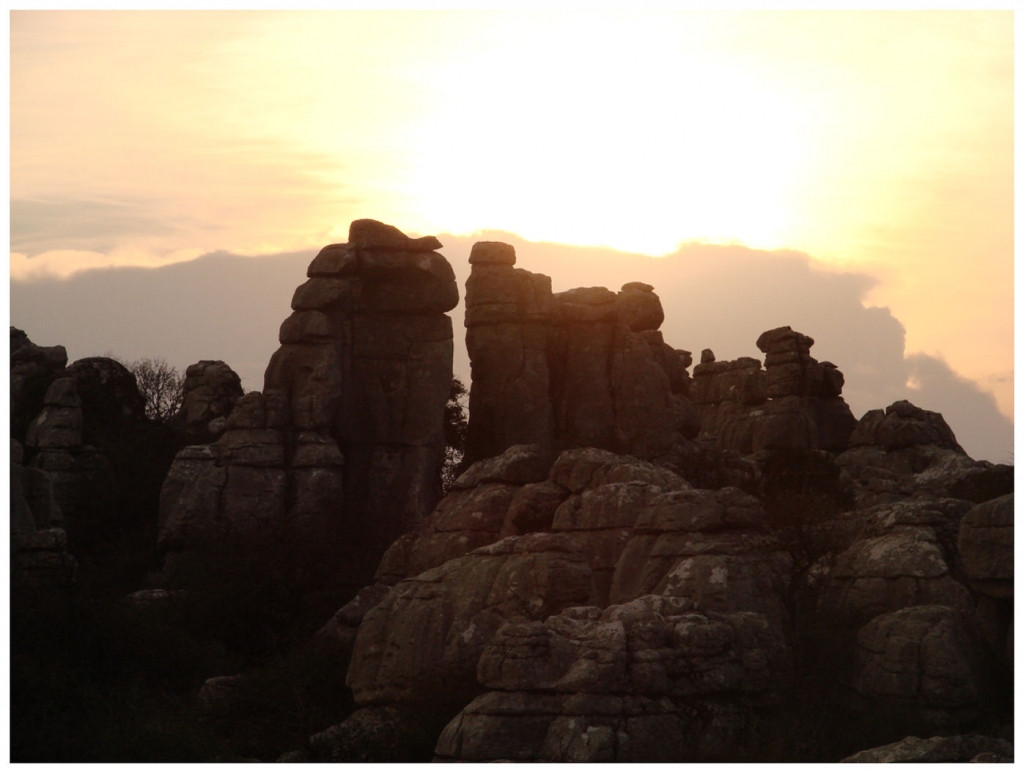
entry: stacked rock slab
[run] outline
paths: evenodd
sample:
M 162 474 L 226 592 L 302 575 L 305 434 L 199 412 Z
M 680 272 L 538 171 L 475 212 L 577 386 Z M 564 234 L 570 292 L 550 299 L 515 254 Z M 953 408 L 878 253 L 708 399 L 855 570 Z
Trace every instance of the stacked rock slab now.
M 182 403 L 178 412 L 170 419 L 169 424 L 179 431 L 191 436 L 201 437 L 208 436 L 217 437 L 226 430 L 226 420 L 237 401 L 244 393 L 239 376 L 223 361 L 204 360 L 188 366 L 182 388 Z
M 459 302 L 452 266 L 435 250 L 442 245 L 433 237 L 411 239 L 395 228 L 372 220 L 353 221 L 347 243 L 326 246 L 308 266 L 308 280 L 294 291 L 291 314 L 280 327 L 280 344 L 266 369 L 263 393 L 244 396 L 227 419 L 225 434 L 213 445 L 188 447 L 180 453 L 166 481 L 161 501 L 162 545 L 181 554 L 211 528 L 226 537 L 257 525 L 260 531 L 284 530 L 304 544 L 330 552 L 358 586 L 368 580 L 386 546 L 402 533 L 421 524 L 438 499 L 439 471 L 444 459 L 444 409 L 451 388 L 453 347 L 451 321 L 445 313 Z
M 515 252 L 509 244 L 482 242 L 475 244 L 470 257 L 472 272 L 467 284 L 466 303 L 467 346 L 473 370 L 466 458 L 470 461 L 496 456 L 516 444 L 537 444 L 547 448 L 595 447 L 649 459 L 667 453 L 682 436 L 694 437 L 698 429 L 695 411 L 687 398 L 689 354 L 667 347 L 657 330 L 665 316 L 651 285 L 628 283 L 618 294 L 601 287 L 579 288 L 553 295 L 549 277 L 514 268 Z
M 701 363 L 695 367 L 692 397 L 700 412 L 702 438 L 715 441 L 719 447 L 746 454 L 764 451 L 819 449 L 834 452 L 844 451 L 856 421 L 842 397 L 843 375 L 831 362 L 817 362 L 809 353 L 814 340 L 786 326 L 763 332 L 755 344 L 766 355 L 763 370 L 758 359 L 745 357 L 732 361 L 715 361 L 713 353 L 706 349 Z

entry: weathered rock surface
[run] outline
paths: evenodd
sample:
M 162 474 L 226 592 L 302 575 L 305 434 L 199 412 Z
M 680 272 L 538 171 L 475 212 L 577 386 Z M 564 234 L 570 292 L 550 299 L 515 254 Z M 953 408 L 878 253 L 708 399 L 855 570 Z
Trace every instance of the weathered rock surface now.
M 287 534 L 300 551 L 316 551 L 321 568 L 351 592 L 368 581 L 385 548 L 402 533 L 421 526 L 439 498 L 439 472 L 444 459 L 444 408 L 451 388 L 452 336 L 450 319 L 444 314 L 459 301 L 451 265 L 434 250 L 441 245 L 432 236 L 413 240 L 391 226 L 369 220 L 353 221 L 348 244 L 326 246 L 310 264 L 307 282 L 297 288 L 292 303 L 294 313 L 281 325 L 281 345 L 267 367 L 263 392 L 236 397 L 222 435 L 214 444 L 182 450 L 167 478 L 161 498 L 161 544 L 169 553 L 167 568 L 182 565 L 177 555 L 214 536 L 232 539 L 248 534 Z M 200 424 L 231 401 L 234 380 L 216 363 L 201 363 L 194 376 L 211 384 L 196 387 L 195 421 Z
M 934 720 L 937 713 L 972 710 L 987 697 L 986 680 L 981 653 L 964 616 L 951 606 L 926 605 L 905 608 L 876 617 L 858 632 L 856 664 L 850 686 L 861 699 L 871 704 L 895 705 L 907 712 L 922 712 Z
M 856 421 L 841 395 L 844 377 L 831 362 L 818 363 L 809 353 L 814 340 L 786 326 L 764 332 L 757 340 L 757 347 L 766 354 L 763 369 L 759 360 L 745 356 L 733 361 L 716 361 L 713 356 L 694 368 L 692 396 L 700 415 L 701 437 L 719 447 L 746 453 L 821 449 L 834 452 L 845 450 Z
M 649 458 L 668 453 L 678 439 L 695 436 L 699 428 L 697 414 L 687 396 L 689 355 L 666 346 L 657 330 L 665 315 L 651 285 L 628 282 L 618 294 L 597 286 L 552 294 L 550 278 L 516 268 L 513 247 L 492 241 L 474 244 L 466 293 L 467 344 L 473 369 L 466 457 L 471 461 L 496 456 L 514 444 L 535 444 L 551 449 L 594 447 Z
M 957 498 L 979 503 L 1013 492 L 1012 466 L 972 460 L 963 451 L 940 414 L 923 410 L 905 401 L 900 401 L 883 410 L 869 411 L 858 423 L 850 438 L 850 448 L 836 457 L 836 461 L 853 483 L 858 506 L 864 507 L 914 496 Z
M 716 491 L 685 489 L 660 495 L 640 515 L 615 570 L 610 590 L 610 603 L 617 604 L 651 594 L 693 599 L 696 611 L 721 613 L 754 612 L 764 615 L 778 625 L 787 619 L 785 604 L 793 560 L 776 538 L 767 531 L 763 509 L 757 499 L 737 489 L 726 488 Z
M 502 627 L 481 656 L 477 677 L 493 690 L 478 697 L 447 725 L 437 744 L 437 759 L 469 761 L 707 761 L 735 755 L 755 744 L 765 707 L 774 704 L 791 662 L 785 638 L 764 616 L 748 613 L 725 615 L 693 613 L 689 600 L 649 595 L 624 605 L 570 608 L 542 622 L 511 622 Z
M 356 639 L 347 681 L 358 704 L 452 704 L 456 710 L 482 690 L 476 678 L 477 663 L 483 650 L 500 626 L 516 616 L 539 621 L 567 607 L 586 603 L 591 593 L 591 573 L 578 544 L 563 535 L 533 535 L 510 537 L 398 583 L 380 604 L 365 614 Z
M 10 326 L 10 410 L 12 438 L 24 443 L 29 424 L 43 408 L 45 395 L 52 381 L 62 375 L 68 360 L 66 350 L 63 346 L 41 347 L 32 342 L 23 330 Z
M 179 431 L 204 439 L 221 435 L 226 427 L 226 421 L 238 400 L 244 393 L 239 376 L 222 360 L 202 360 L 186 368 L 181 408 L 169 421 L 170 425 Z
M 1013 493 L 976 506 L 967 513 L 961 522 L 957 544 L 967 578 L 972 588 L 986 595 L 1003 598 L 1013 598 L 1014 531 L 1013 526 L 1014 516 Z
M 823 617 L 846 622 L 865 621 L 883 613 L 919 605 L 946 604 L 968 613 L 974 608 L 969 590 L 952 577 L 944 554 L 933 529 L 928 526 L 898 526 L 888 533 L 859 540 L 838 556 L 819 598 L 818 611 Z
M 1014 758 L 1013 744 L 1003 739 L 972 734 L 943 737 L 938 736 L 926 739 L 910 736 L 894 743 L 860 752 L 844 759 L 840 762 L 861 763 L 937 763 L 960 762 L 1012 762 Z

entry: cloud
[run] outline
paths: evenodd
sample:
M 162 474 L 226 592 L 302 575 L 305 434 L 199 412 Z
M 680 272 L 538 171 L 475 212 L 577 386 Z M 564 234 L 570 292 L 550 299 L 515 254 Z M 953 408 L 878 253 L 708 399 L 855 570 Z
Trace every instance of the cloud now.
M 865 307 L 863 300 L 875 281 L 862 273 L 826 270 L 803 253 L 757 251 L 738 246 L 686 245 L 669 257 L 655 258 L 610 250 L 528 242 L 514 235 L 490 232 L 464 236 L 440 235 L 444 254 L 452 264 L 461 289 L 469 274 L 468 255 L 475 240 L 496 239 L 515 245 L 518 266 L 551 275 L 555 292 L 581 286 L 619 287 L 630 280 L 652 283 L 665 308 L 664 337 L 672 346 L 696 353 L 710 347 L 719 359 L 761 355 L 754 343 L 762 331 L 787 324 L 815 339 L 812 356 L 835 363 L 846 376 L 844 395 L 856 416 L 903 398 L 944 415 L 967 452 L 976 458 L 1007 461 L 1013 445 L 1013 422 L 1000 413 L 991 394 L 956 373 L 939 357 L 905 352 L 905 327 L 885 308 Z M 241 375 L 246 389 L 261 389 L 263 372 L 277 345 L 278 327 L 290 312 L 290 300 L 316 250 L 249 258 L 225 253 L 209 254 L 190 262 L 154 268 L 109 268 L 83 272 L 66 279 L 11 280 L 11 323 L 22 328 L 40 345 L 65 344 L 72 359 L 109 351 L 128 359 L 152 355 L 164 357 L 180 368 L 202 359 L 224 359 Z M 464 343 L 462 304 L 452 312 L 456 341 L 455 372 L 468 381 L 470 370 Z
M 44 252 L 71 250 L 98 253 L 109 253 L 130 238 L 170 235 L 184 231 L 181 226 L 172 225 L 152 211 L 152 207 L 135 202 L 93 200 L 68 197 L 49 197 L 37 199 L 12 199 L 10 203 L 11 251 L 31 257 Z

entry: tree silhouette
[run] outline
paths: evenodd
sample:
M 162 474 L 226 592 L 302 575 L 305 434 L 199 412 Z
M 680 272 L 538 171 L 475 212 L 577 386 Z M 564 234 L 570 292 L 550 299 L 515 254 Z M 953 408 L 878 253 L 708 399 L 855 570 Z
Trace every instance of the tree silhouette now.
M 171 418 L 181 407 L 183 396 L 184 375 L 165 360 L 161 358 L 142 358 L 125 364 L 126 368 L 136 377 L 137 385 L 145 400 L 145 412 L 147 417 L 162 423 Z

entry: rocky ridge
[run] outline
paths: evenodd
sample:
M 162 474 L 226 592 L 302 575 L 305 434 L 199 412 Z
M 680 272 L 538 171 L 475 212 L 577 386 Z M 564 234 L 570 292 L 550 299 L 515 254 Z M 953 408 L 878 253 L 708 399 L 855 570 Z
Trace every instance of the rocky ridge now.
M 664 311 L 650 284 L 551 292 L 551 278 L 516 268 L 513 247 L 492 241 L 474 246 L 466 292 L 466 334 L 473 370 L 465 469 L 442 498 L 439 485 L 452 350 L 449 310 L 459 301 L 453 274 L 434 237 L 415 239 L 376 221 L 355 221 L 346 244 L 324 247 L 296 291 L 261 392 L 239 396 L 225 364 L 204 361 L 189 369 L 191 386 L 177 422 L 201 442 L 180 449 L 161 488 L 159 544 L 165 558 L 158 585 L 195 587 L 203 564 L 246 544 L 263 545 L 270 564 L 309 567 L 305 588 L 337 610 L 315 637 L 343 664 L 356 710 L 281 759 L 289 761 L 726 761 L 840 759 L 873 745 L 863 759 L 980 759 L 1013 757 L 1003 737 L 1012 718 L 1013 468 L 969 459 L 940 415 L 901 401 L 856 420 L 842 398 L 843 374 L 810 356 L 813 339 L 786 326 L 765 331 L 755 345 L 766 357 L 719 362 L 705 349 L 691 375 L 692 355 L 663 342 Z M 133 400 L 107 365 L 85 362 L 65 370 L 58 346 L 44 351 L 12 332 L 12 413 L 32 414 L 12 448 L 12 529 L 21 561 L 39 576 L 72 560 L 60 530 L 90 482 L 106 474 L 87 441 L 131 418 Z M 247 675 L 214 676 L 200 693 L 207 713 L 224 712 L 226 692 L 244 691 Z M 108 392 L 123 415 L 92 421 Z M 101 493 L 88 500 L 108 512 Z

